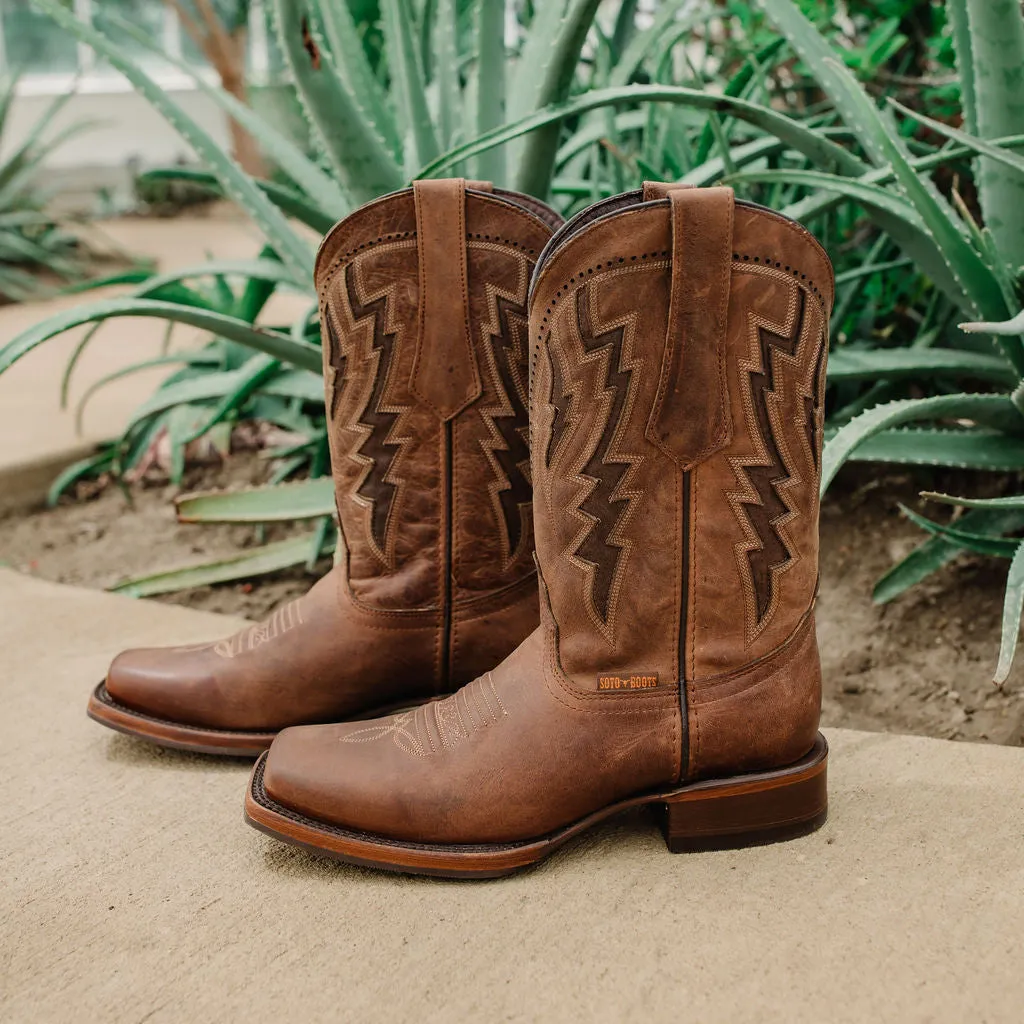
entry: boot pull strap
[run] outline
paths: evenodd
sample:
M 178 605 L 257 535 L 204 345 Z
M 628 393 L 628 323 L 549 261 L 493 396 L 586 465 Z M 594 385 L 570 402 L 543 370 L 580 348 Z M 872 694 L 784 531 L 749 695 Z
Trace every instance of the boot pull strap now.
M 419 276 L 419 304 L 416 349 L 410 385 L 412 391 L 444 421 L 450 420 L 480 395 L 482 390 L 470 329 L 465 225 L 466 183 L 463 179 L 430 179 L 413 182 L 416 217 Z
M 729 443 L 732 428 L 726 370 L 728 306 L 732 266 L 734 194 L 730 187 L 704 188 L 673 188 L 666 193 L 671 205 L 672 254 L 671 285 L 667 335 L 657 395 L 647 427 L 647 437 L 687 471 Z
M 654 200 L 668 198 L 671 192 L 680 189 L 693 189 L 695 186 L 689 184 L 668 182 L 650 181 L 643 181 L 643 190 L 642 201 L 647 202 Z

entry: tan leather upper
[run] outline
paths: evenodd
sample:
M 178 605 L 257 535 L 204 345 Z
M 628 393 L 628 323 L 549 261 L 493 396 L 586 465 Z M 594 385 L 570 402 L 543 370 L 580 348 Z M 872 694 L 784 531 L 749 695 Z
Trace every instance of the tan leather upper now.
M 327 721 L 448 692 L 499 662 L 537 623 L 527 419 L 527 294 L 532 268 L 560 217 L 534 200 L 456 179 L 423 182 L 363 207 L 332 229 L 317 255 L 316 282 L 321 304 L 326 406 L 340 537 L 335 569 L 304 598 L 235 638 L 198 647 L 125 652 L 111 666 L 106 688 L 117 702 L 161 718 L 220 729 L 271 730 L 302 722 Z
M 532 422 L 538 559 L 555 609 L 562 667 L 579 686 L 593 689 L 600 674 L 657 676 L 659 687 L 688 682 L 689 774 L 718 770 L 706 721 L 722 717 L 704 709 L 705 682 L 757 664 L 792 638 L 810 612 L 817 580 L 818 485 L 828 316 L 833 291 L 831 266 L 817 242 L 800 226 L 767 210 L 734 202 L 730 189 L 665 189 L 662 197 L 643 202 L 639 193 L 617 199 L 612 211 L 574 232 L 572 223 L 552 242 L 532 294 L 536 363 Z M 800 730 L 809 749 L 817 726 L 817 707 Z M 816 706 L 817 655 L 804 671 Z
M 817 501 L 831 268 L 820 246 L 802 227 L 770 211 L 735 202 L 729 189 L 684 190 L 654 186 L 595 206 L 559 230 L 540 259 L 531 294 L 531 422 L 536 552 L 541 574 L 541 626 L 507 661 L 442 702 L 374 722 L 286 731 L 274 742 L 264 774 L 269 795 L 299 812 L 350 828 L 411 841 L 457 843 L 512 841 L 536 837 L 627 796 L 691 779 L 786 765 L 802 757 L 815 741 L 820 707 L 820 675 L 812 612 L 817 570 Z

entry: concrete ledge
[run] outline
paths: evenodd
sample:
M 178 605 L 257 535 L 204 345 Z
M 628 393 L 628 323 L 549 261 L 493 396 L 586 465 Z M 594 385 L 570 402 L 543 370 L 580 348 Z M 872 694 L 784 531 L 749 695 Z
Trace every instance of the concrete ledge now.
M 64 469 L 94 453 L 96 449 L 95 444 L 83 444 L 54 452 L 46 456 L 10 465 L 0 465 L 0 514 L 30 509 L 43 503 L 52 484 Z
M 240 822 L 245 765 L 164 752 L 110 733 L 84 718 L 85 698 L 112 654 L 125 645 L 200 641 L 231 631 L 241 621 L 46 583 L 0 570 L 2 832 L 0 852 L 0 1019 L 14 1021 L 479 1021 L 974 1021 L 1020 1021 L 1024 996 L 1020 943 L 1024 918 L 1024 754 L 1022 750 L 832 730 L 832 814 L 820 833 L 788 844 L 721 854 L 671 856 L 649 817 L 636 814 L 593 832 L 530 873 L 497 882 L 462 883 L 400 878 L 323 862 L 261 836 Z

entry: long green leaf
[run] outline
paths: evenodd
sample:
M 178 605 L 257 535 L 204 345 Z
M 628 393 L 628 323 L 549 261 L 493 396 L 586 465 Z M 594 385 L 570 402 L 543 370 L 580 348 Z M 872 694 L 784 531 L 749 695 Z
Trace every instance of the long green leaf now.
M 822 460 L 821 492 L 822 496 L 843 463 L 849 459 L 857 448 L 869 438 L 888 428 L 915 421 L 947 419 L 965 419 L 1000 427 L 1021 421 L 1009 399 L 1002 395 L 968 394 L 953 394 L 920 399 L 904 399 L 878 406 L 856 417 L 839 429 L 825 445 Z
M 537 10 L 530 34 L 519 60 L 509 100 L 509 117 L 514 118 L 565 100 L 568 96 L 586 38 L 600 5 L 600 0 L 547 0 Z M 515 149 L 513 179 L 514 187 L 528 194 L 546 196 L 550 187 L 559 137 L 559 122 L 552 122 L 527 136 L 524 144 Z
M 1001 632 L 1001 643 L 998 664 L 992 681 L 997 685 L 1002 685 L 1008 678 L 1018 643 L 1022 611 L 1024 611 L 1024 541 L 1019 541 L 1009 568 L 1004 599 Z
M 831 382 L 859 380 L 897 379 L 939 375 L 965 376 L 1014 386 L 1018 382 L 1014 372 L 1001 357 L 980 353 L 946 349 L 855 349 L 844 347 L 836 349 L 830 354 L 827 373 Z
M 110 318 L 132 316 L 155 318 L 183 323 L 232 340 L 304 369 L 318 372 L 322 371 L 322 357 L 320 349 L 307 343 L 300 343 L 274 331 L 251 325 L 237 318 L 209 311 L 156 300 L 128 297 L 103 300 L 60 313 L 35 325 L 17 336 L 0 350 L 0 373 L 43 342 L 76 326 Z
M 76 482 L 84 477 L 93 475 L 108 469 L 112 466 L 116 454 L 113 447 L 109 447 L 104 450 L 80 460 L 65 468 L 52 483 L 47 493 L 46 502 L 47 507 L 54 507 L 63 493 Z
M 317 9 L 331 49 L 334 63 L 358 109 L 385 141 L 393 157 L 397 160 L 401 155 L 401 143 L 394 116 L 386 94 L 369 63 L 361 36 L 348 3 L 335 0 L 317 0 Z
M 876 604 L 886 604 L 958 557 L 965 549 L 959 544 L 943 536 L 930 536 L 926 540 L 883 575 L 873 588 L 872 599 Z M 1024 527 L 1024 512 L 977 509 L 969 512 L 957 521 L 957 527 L 964 531 L 995 536 Z
M 332 480 L 328 477 L 231 492 L 199 492 L 178 497 L 175 503 L 179 521 L 186 523 L 255 523 L 307 519 L 331 515 L 334 510 L 334 489 Z
M 351 204 L 336 182 L 319 167 L 286 135 L 248 106 L 224 90 L 213 86 L 192 65 L 167 53 L 162 45 L 122 16 L 105 14 L 100 16 L 99 25 L 107 23 L 114 25 L 127 34 L 139 45 L 169 61 L 180 70 L 191 77 L 197 87 L 223 109 L 257 141 L 265 154 L 270 156 L 283 173 L 293 180 L 326 214 L 336 220 L 346 215 L 351 208 Z
M 404 133 L 403 158 L 407 178 L 417 168 L 432 161 L 438 154 L 439 148 L 426 99 L 426 82 L 419 58 L 413 31 L 413 17 L 407 0 L 380 0 L 382 23 L 401 126 Z
M 850 457 L 851 461 L 979 470 L 995 472 L 1019 472 L 1024 470 L 1024 443 L 1021 439 L 994 431 L 932 428 L 892 428 L 877 433 L 858 445 Z
M 161 387 L 133 412 L 125 431 L 126 435 L 132 433 L 138 425 L 149 421 L 152 417 L 181 405 L 197 405 L 209 402 L 222 402 L 225 396 L 233 393 L 242 383 L 244 376 L 244 368 L 205 374 L 200 376 L 171 382 Z M 283 374 L 260 384 L 258 390 L 260 394 L 318 402 L 323 402 L 322 386 L 310 374 L 302 372 L 309 384 L 304 386 L 292 376 Z
M 724 179 L 726 184 L 749 183 L 758 182 L 791 186 L 805 186 L 834 192 L 847 198 L 856 200 L 870 212 L 878 210 L 900 220 L 909 227 L 923 234 L 927 234 L 927 228 L 914 206 L 893 192 L 859 179 L 816 171 L 795 169 L 767 170 L 748 171 L 730 175 Z
M 279 41 L 295 82 L 297 93 L 314 133 L 345 191 L 358 204 L 402 187 L 403 175 L 391 153 L 387 142 L 377 127 L 365 118 L 358 102 L 330 62 L 321 58 L 318 63 L 307 50 L 304 29 L 309 30 L 308 8 L 305 0 L 272 0 Z
M 269 181 L 254 179 L 255 183 L 270 201 L 286 215 L 294 218 L 307 225 L 319 234 L 324 235 L 336 224 L 336 219 L 316 206 L 292 188 Z M 154 169 L 140 176 L 140 181 L 181 181 L 209 187 L 213 195 L 222 195 L 223 191 L 216 177 L 210 172 L 187 168 L 172 167 Z
M 90 383 L 78 401 L 75 411 L 76 430 L 80 433 L 85 409 L 89 401 L 98 391 L 117 380 L 136 373 L 162 366 L 179 365 L 212 367 L 217 365 L 217 358 L 209 353 L 200 351 L 195 353 L 184 352 L 152 358 L 117 369 Z
M 944 504 L 981 509 L 1004 510 L 1024 511 L 1024 495 L 1016 495 L 992 498 L 973 498 L 953 495 L 941 492 L 925 491 L 921 496 L 929 500 Z
M 454 144 L 462 123 L 462 100 L 459 80 L 458 57 L 458 30 L 455 0 L 438 0 L 434 29 L 434 47 L 437 57 L 436 78 L 438 97 L 438 128 L 441 146 L 447 148 Z
M 998 319 L 1006 314 L 1006 306 L 998 280 L 967 240 L 962 226 L 958 224 L 948 206 L 928 179 L 914 171 L 909 153 L 890 121 L 886 121 L 865 91 L 806 17 L 791 0 L 758 0 L 759 4 L 789 41 L 796 53 L 808 64 L 847 125 L 854 130 L 869 156 L 878 165 L 891 165 L 899 184 L 933 236 L 960 288 L 971 300 L 987 319 Z M 1024 375 L 1024 350 L 1019 343 L 1008 343 L 1003 347 L 1019 374 Z
M 120 582 L 107 589 L 134 597 L 148 597 L 197 587 L 250 578 L 278 571 L 305 563 L 312 534 L 306 534 L 247 551 L 236 556 L 205 563 L 194 564 L 135 577 Z
M 726 113 L 775 136 L 819 165 L 828 168 L 834 167 L 853 176 L 860 175 L 866 166 L 859 159 L 821 133 L 808 128 L 800 122 L 768 107 L 740 99 L 720 96 L 687 87 L 655 85 L 632 86 L 593 90 L 563 103 L 552 105 L 452 149 L 421 170 L 417 177 L 431 177 L 452 164 L 546 126 L 585 112 L 626 103 L 658 102 Z
M 976 553 L 998 557 L 1012 558 L 1021 542 L 1017 539 L 1009 539 L 997 538 L 964 530 L 956 526 L 949 526 L 937 523 L 922 516 L 901 503 L 900 509 L 911 521 L 934 536 L 939 536 L 949 540 L 968 550 Z
M 477 58 L 475 73 L 475 118 L 473 136 L 480 137 L 500 127 L 505 119 L 506 86 L 505 75 L 506 58 L 504 37 L 505 27 L 505 0 L 478 0 L 476 14 Z M 475 163 L 477 176 L 501 186 L 506 185 L 506 156 L 504 148 L 496 147 L 480 153 Z
M 278 360 L 261 352 L 249 359 L 238 371 L 238 380 L 231 390 L 225 393 L 212 412 L 200 419 L 186 435 L 184 439 L 186 444 L 199 438 L 238 408 L 267 381 L 278 373 L 280 364 Z
M 119 46 L 84 22 L 80 22 L 56 0 L 32 0 L 38 8 L 107 60 L 132 83 L 139 92 L 156 108 L 191 146 L 216 175 L 226 194 L 246 210 L 266 237 L 297 276 L 311 275 L 314 254 L 308 244 L 295 233 L 282 214 L 267 198 L 255 183 L 192 118 L 187 115 Z
M 308 291 L 312 284 L 305 278 L 297 281 L 290 267 L 280 262 L 269 259 L 249 260 L 212 260 L 206 263 L 150 276 L 133 293 L 140 297 L 146 297 L 172 283 L 208 276 L 238 277 L 291 285 L 303 291 Z
M 974 128 L 977 135 L 985 139 L 1024 132 L 1024 16 L 1017 0 L 965 0 L 972 52 Z M 978 163 L 977 182 L 984 220 L 1004 261 L 1015 268 L 1024 263 L 1024 177 L 1017 171 L 1008 168 L 986 150 Z

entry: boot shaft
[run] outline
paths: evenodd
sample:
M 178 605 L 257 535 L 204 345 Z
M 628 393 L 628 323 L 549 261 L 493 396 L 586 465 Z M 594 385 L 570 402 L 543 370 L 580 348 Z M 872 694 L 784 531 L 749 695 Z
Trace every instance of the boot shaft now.
M 686 681 L 692 702 L 701 700 L 701 681 L 726 679 L 768 657 L 807 629 L 817 581 L 817 533 L 824 376 L 833 285 L 830 263 L 808 231 L 776 213 L 734 200 L 731 189 L 681 189 L 652 185 L 592 208 L 559 231 L 541 258 L 531 295 L 533 472 L 538 563 L 551 601 L 562 667 L 581 689 L 665 687 Z M 816 649 L 806 686 L 815 688 Z
M 443 609 L 518 583 L 533 573 L 527 412 L 528 286 L 535 260 L 561 219 L 541 203 L 473 181 L 425 181 L 361 207 L 327 235 L 317 258 L 316 283 L 320 298 L 328 427 L 345 572 L 353 597 L 367 606 L 386 609 Z

